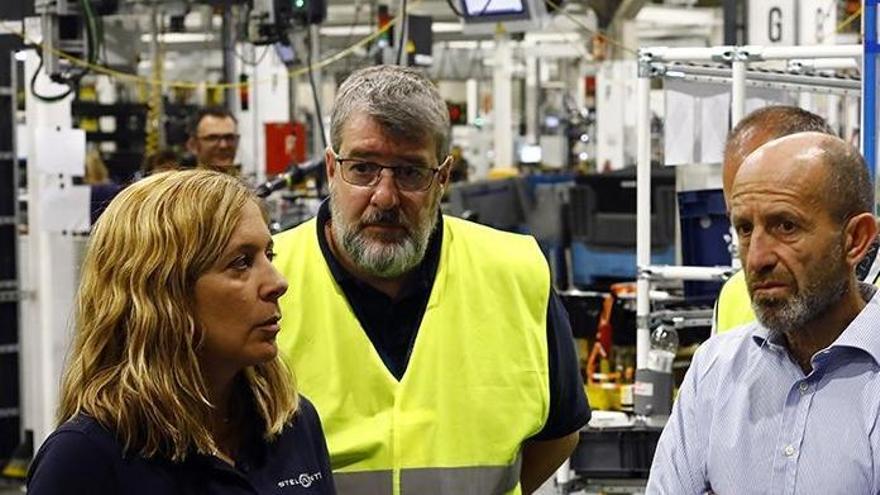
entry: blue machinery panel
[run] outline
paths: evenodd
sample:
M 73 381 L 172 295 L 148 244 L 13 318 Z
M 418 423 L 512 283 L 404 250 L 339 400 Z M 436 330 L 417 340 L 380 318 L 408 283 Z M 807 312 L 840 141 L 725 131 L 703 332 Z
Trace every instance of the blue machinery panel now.
M 878 69 L 877 64 L 878 46 L 877 31 L 877 7 L 880 0 L 864 0 L 862 13 L 863 19 L 863 47 L 864 45 L 862 80 L 862 122 L 861 139 L 862 151 L 869 169 L 870 176 L 874 181 L 877 168 L 877 97 L 876 93 L 878 88 L 877 73 Z

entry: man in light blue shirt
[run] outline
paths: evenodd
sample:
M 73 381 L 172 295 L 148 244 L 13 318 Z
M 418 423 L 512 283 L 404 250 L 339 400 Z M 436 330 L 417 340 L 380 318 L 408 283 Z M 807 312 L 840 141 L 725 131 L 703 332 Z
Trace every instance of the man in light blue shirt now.
M 873 216 L 873 186 L 859 152 L 838 138 L 818 133 L 800 133 L 773 140 L 750 154 L 737 174 L 730 197 L 731 219 L 740 241 L 740 255 L 752 304 L 758 320 L 739 331 L 712 337 L 696 353 L 671 416 L 658 444 L 647 488 L 649 494 L 696 494 L 710 492 L 721 494 L 880 494 L 880 315 L 880 299 L 874 287 L 857 282 L 853 269 L 868 250 L 878 231 Z

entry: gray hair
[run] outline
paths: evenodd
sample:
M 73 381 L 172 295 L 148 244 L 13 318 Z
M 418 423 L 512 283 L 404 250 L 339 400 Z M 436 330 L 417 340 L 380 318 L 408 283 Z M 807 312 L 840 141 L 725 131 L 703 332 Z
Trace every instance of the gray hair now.
M 342 132 L 353 114 L 367 115 L 378 123 L 391 138 L 398 140 L 424 141 L 429 137 L 433 139 L 438 163 L 445 159 L 449 152 L 450 134 L 450 123 L 447 107 L 435 85 L 421 73 L 413 69 L 392 65 L 381 65 L 361 69 L 351 74 L 339 88 L 331 119 L 331 145 L 338 152 L 342 144 Z
M 867 212 L 873 213 L 874 203 L 874 188 L 868 171 L 868 167 L 862 155 L 852 146 L 839 138 L 831 137 L 820 141 L 819 146 L 825 153 L 825 162 L 828 173 L 829 197 L 831 201 L 832 214 L 837 220 L 842 222 L 855 215 Z
M 753 150 L 741 150 L 750 133 L 758 129 L 768 134 L 768 141 L 788 135 L 803 132 L 817 132 L 832 135 L 836 134 L 823 118 L 813 113 L 798 107 L 785 105 L 774 105 L 761 108 L 752 112 L 739 121 L 733 129 L 728 134 L 724 151 L 725 160 L 736 150 L 743 152 L 743 157 Z

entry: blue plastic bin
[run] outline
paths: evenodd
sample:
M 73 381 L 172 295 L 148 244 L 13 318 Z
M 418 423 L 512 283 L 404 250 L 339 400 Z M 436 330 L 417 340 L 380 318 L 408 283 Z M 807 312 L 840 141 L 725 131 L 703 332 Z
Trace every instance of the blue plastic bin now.
M 682 264 L 689 266 L 731 266 L 729 243 L 724 237 L 730 235 L 730 225 L 722 190 L 718 189 L 686 191 L 678 193 L 679 214 L 681 227 Z M 684 282 L 685 298 L 696 303 L 704 302 L 709 303 L 716 299 L 721 287 L 721 282 Z
M 590 247 L 580 242 L 573 242 L 571 250 L 572 264 L 572 273 L 574 284 L 580 287 L 587 287 L 595 283 L 598 279 L 611 278 L 629 280 L 636 280 L 637 271 L 636 254 L 635 249 L 606 249 Z M 665 247 L 652 249 L 651 258 L 651 263 L 659 265 L 670 265 L 675 263 L 675 253 L 674 244 Z

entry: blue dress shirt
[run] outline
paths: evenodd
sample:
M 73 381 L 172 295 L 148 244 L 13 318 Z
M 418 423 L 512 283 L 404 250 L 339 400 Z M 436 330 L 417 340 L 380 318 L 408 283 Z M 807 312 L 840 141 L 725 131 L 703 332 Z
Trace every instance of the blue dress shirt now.
M 880 494 L 880 335 L 880 296 L 869 286 L 861 284 L 867 304 L 833 344 L 811 356 L 812 371 L 806 375 L 788 353 L 782 337 L 754 323 L 710 339 L 698 351 L 685 378 L 671 416 L 659 440 L 647 488 L 647 494 L 699 494 L 709 492 L 720 494 Z

